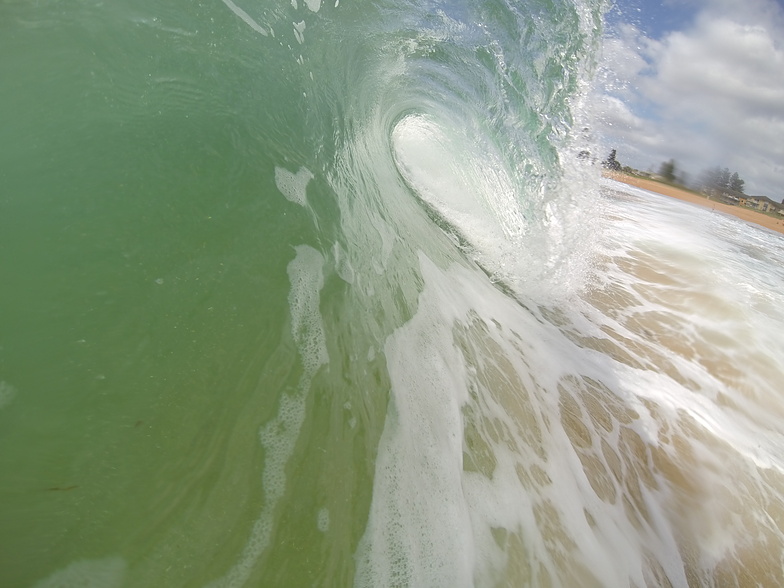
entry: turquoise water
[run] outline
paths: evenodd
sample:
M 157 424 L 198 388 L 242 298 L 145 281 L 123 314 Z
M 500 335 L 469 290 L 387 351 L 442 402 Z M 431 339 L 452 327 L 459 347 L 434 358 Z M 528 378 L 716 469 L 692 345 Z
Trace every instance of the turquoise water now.
M 0 474 L 0 586 L 538 586 L 779 585 L 784 577 L 782 417 L 784 245 L 779 235 L 608 182 L 576 154 L 586 148 L 587 92 L 601 42 L 603 2 L 573 1 L 387 3 L 298 1 L 268 3 L 36 2 L 0 2 Z

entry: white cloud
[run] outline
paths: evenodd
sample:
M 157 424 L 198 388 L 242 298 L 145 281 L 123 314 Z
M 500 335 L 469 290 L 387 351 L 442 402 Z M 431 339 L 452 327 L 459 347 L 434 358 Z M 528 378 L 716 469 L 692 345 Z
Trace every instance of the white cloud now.
M 616 97 L 610 95 L 606 95 L 601 98 L 601 101 L 596 108 L 604 123 L 607 126 L 615 128 L 617 132 L 625 134 L 639 132 L 645 130 L 645 120 L 635 115 L 628 107 L 624 101 Z
M 673 157 L 694 175 L 708 166 L 722 165 L 738 171 L 747 183 L 747 192 L 767 194 L 778 200 L 784 198 L 784 52 L 784 12 L 773 0 L 749 0 L 741 6 L 728 0 L 708 0 L 690 28 L 669 33 L 656 41 L 632 26 L 623 25 L 605 42 L 603 68 L 597 78 L 596 127 L 609 147 L 617 148 L 619 161 L 644 168 Z
M 656 78 L 648 78 L 646 85 L 654 98 L 669 99 L 674 91 L 681 96 L 681 104 L 691 107 L 691 112 L 707 114 L 703 104 L 697 104 L 706 98 L 718 106 L 734 110 L 738 108 L 748 112 L 784 116 L 784 53 L 776 47 L 770 31 L 761 26 L 741 25 L 727 19 L 701 20 L 696 29 L 688 32 L 672 33 L 666 40 L 657 64 Z

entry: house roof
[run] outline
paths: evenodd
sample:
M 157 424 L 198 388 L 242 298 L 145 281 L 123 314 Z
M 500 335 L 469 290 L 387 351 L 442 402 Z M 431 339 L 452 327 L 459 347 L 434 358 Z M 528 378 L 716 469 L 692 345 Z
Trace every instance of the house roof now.
M 747 199 L 753 199 L 759 201 L 766 201 L 772 204 L 777 206 L 781 206 L 783 204 L 773 200 L 768 197 L 764 196 L 747 196 Z

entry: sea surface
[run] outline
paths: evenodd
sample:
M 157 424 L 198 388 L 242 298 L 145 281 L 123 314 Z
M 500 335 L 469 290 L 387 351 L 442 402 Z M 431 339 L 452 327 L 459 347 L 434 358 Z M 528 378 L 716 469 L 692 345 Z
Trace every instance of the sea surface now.
M 784 244 L 783 236 L 705 209 L 601 179 L 591 135 L 590 86 L 601 50 L 605 3 L 599 0 L 303 1 L 0 0 L 0 586 L 102 588 L 291 586 L 536 587 L 781 586 L 784 582 Z

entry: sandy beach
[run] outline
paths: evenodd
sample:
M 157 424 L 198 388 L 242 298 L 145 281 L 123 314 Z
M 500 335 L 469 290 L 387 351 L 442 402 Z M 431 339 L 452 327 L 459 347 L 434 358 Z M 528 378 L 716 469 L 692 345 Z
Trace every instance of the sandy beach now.
M 745 221 L 754 223 L 777 232 L 784 233 L 784 218 L 775 218 L 759 212 L 744 207 L 728 205 L 713 201 L 701 196 L 685 190 L 659 182 L 618 173 L 613 173 L 606 175 L 615 180 L 643 189 L 665 195 L 733 215 Z

